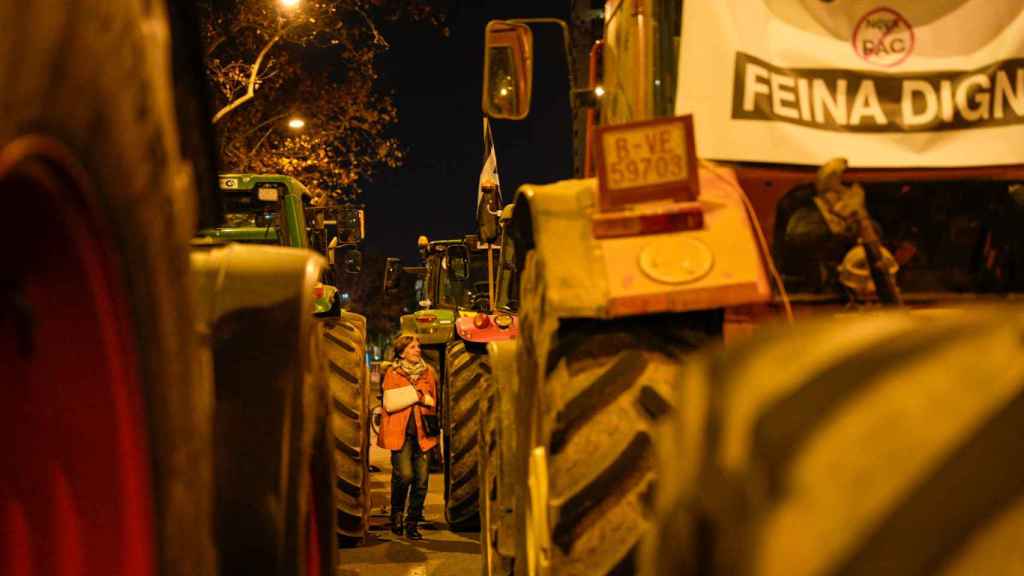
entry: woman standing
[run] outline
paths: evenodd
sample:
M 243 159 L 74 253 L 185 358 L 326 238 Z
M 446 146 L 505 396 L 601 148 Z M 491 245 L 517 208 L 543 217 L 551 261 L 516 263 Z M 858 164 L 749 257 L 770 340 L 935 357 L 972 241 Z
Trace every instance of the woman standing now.
M 438 437 L 428 437 L 422 421 L 422 414 L 436 414 L 437 380 L 432 368 L 422 360 L 419 341 L 414 335 L 403 334 L 394 341 L 396 363 L 385 375 L 382 388 L 385 392 L 411 386 L 417 391 L 416 403 L 390 412 L 386 408 L 382 413 L 382 421 L 378 441 L 379 447 L 391 450 L 392 473 L 391 492 L 391 529 L 397 536 L 403 533 L 402 516 L 408 493 L 409 504 L 405 527 L 405 533 L 410 540 L 418 540 L 422 538 L 417 525 L 423 517 L 423 509 L 428 487 L 428 452 L 438 444 Z

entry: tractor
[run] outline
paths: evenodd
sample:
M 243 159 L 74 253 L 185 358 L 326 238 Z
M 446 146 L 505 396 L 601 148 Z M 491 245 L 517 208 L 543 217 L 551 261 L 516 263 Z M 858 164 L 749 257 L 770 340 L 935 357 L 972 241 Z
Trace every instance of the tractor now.
M 222 174 L 218 179 L 225 206 L 225 222 L 223 226 L 200 231 L 200 235 L 210 238 L 245 243 L 273 244 L 316 251 L 329 259 L 311 292 L 314 299 L 314 314 L 320 321 L 324 334 L 322 352 L 327 362 L 326 372 L 332 396 L 331 429 L 335 437 L 334 453 L 336 473 L 337 534 L 339 545 L 348 546 L 360 544 L 366 538 L 370 505 L 369 480 L 369 382 L 365 361 L 365 317 L 346 310 L 345 294 L 336 287 L 360 272 L 361 258 L 357 246 L 363 235 L 362 211 L 349 206 L 314 206 L 312 196 L 306 187 L 292 177 L 280 175 Z
M 192 3 L 119 0 L 101 3 L 0 1 L 2 20 L 19 24 L 0 33 L 8 58 L 0 73 L 6 80 L 0 122 L 0 185 L 14 217 L 3 228 L 6 246 L 0 319 L 0 381 L 4 385 L 3 417 L 7 454 L 0 476 L 4 539 L 0 543 L 0 572 L 7 574 L 146 574 L 211 576 L 215 574 L 333 574 L 335 566 L 333 449 L 326 412 L 330 403 L 319 348 L 321 337 L 312 315 L 314 291 L 325 259 L 305 250 L 190 241 L 196 228 L 222 224 L 222 199 L 217 185 L 197 14 Z
M 768 301 L 771 295 L 752 225 L 740 195 L 721 182 L 700 181 L 701 198 L 696 198 L 698 166 L 687 153 L 685 123 L 652 128 L 653 134 L 637 136 L 639 145 L 653 137 L 664 157 L 647 159 L 672 178 L 673 185 L 648 186 L 635 201 L 626 182 L 604 194 L 594 179 L 564 180 L 542 185 L 524 184 L 517 191 L 508 214 L 503 245 L 518 276 L 519 338 L 488 345 L 495 383 L 483 405 L 480 442 L 488 457 L 481 460 L 483 570 L 489 575 L 515 569 L 517 573 L 608 574 L 632 568 L 633 552 L 647 528 L 643 501 L 654 480 L 652 431 L 656 420 L 646 408 L 663 406 L 679 376 L 681 363 L 690 353 L 721 339 L 725 307 Z M 483 110 L 493 120 L 498 157 L 502 157 L 502 133 L 511 121 L 530 121 L 533 60 L 548 56 L 536 54 L 531 25 L 524 21 L 495 21 L 487 24 Z M 545 20 L 533 25 L 563 34 L 563 55 L 572 74 L 566 25 Z M 565 81 L 563 94 L 577 98 Z M 564 134 L 550 137 L 571 142 Z
M 658 453 L 685 460 L 679 436 L 661 437 L 659 421 L 670 416 L 684 430 L 680 390 L 689 360 L 708 344 L 750 339 L 761 324 L 804 315 L 846 316 L 852 312 L 890 306 L 936 313 L 972 300 L 1003 300 L 1021 290 L 1022 244 L 1014 231 L 1022 216 L 1020 155 L 977 139 L 988 118 L 1017 137 L 1015 122 L 1023 109 L 1019 79 L 1020 33 L 999 46 L 989 75 L 962 72 L 916 77 L 878 72 L 879 67 L 910 66 L 901 57 L 878 53 L 877 44 L 908 46 L 915 36 L 904 13 L 930 24 L 947 22 L 910 1 L 858 14 L 861 3 L 766 3 L 608 0 L 603 9 L 603 38 L 592 48 L 586 85 L 578 88 L 565 24 L 527 20 L 491 21 L 486 30 L 482 108 L 494 122 L 500 156 L 502 128 L 533 119 L 541 108 L 531 104 L 537 63 L 564 57 L 570 74 L 563 88 L 571 107 L 586 114 L 582 178 L 518 187 L 506 233 L 520 275 L 520 338 L 489 345 L 494 378 L 494 397 L 481 429 L 496 430 L 494 469 L 480 473 L 497 491 L 484 498 L 484 573 L 607 574 L 633 570 L 641 554 L 672 558 L 672 539 L 654 538 L 649 502 L 678 493 L 685 478 L 657 474 Z M 561 28 L 564 46 L 552 53 L 539 53 L 535 35 Z M 801 29 L 777 49 L 762 37 L 789 26 Z M 987 71 L 980 35 L 963 53 Z M 1007 25 L 993 15 L 977 34 L 996 34 Z M 674 529 L 673 516 L 659 518 L 661 534 Z M 892 31 L 877 35 L 870 26 L 885 24 Z

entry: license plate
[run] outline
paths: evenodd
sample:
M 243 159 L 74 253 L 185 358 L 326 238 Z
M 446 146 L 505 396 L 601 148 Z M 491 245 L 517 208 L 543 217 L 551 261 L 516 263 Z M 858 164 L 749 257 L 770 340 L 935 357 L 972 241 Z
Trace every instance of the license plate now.
M 629 205 L 660 200 L 696 201 L 698 189 L 696 157 L 693 144 L 692 121 L 689 115 L 629 124 L 607 126 L 598 130 L 597 165 L 602 210 L 621 209 Z

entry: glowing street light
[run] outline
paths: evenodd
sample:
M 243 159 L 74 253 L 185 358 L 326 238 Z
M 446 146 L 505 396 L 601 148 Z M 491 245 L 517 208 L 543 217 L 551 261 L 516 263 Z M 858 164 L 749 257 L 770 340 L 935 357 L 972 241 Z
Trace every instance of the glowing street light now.
M 280 4 L 286 9 L 292 9 L 298 6 L 301 0 L 279 0 Z
M 305 127 L 305 122 L 302 118 L 294 117 L 289 120 L 287 124 L 290 129 L 296 130 L 300 130 Z

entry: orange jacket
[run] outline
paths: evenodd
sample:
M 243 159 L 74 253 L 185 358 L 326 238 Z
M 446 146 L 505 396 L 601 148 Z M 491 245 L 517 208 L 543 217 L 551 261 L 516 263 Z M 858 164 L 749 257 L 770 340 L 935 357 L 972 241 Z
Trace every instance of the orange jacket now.
M 420 413 L 431 414 L 436 414 L 436 407 L 425 407 L 417 404 L 389 414 L 386 410 L 382 410 L 382 419 L 378 441 L 378 447 L 390 450 L 401 450 L 405 441 L 405 433 L 409 417 L 414 414 L 415 418 L 418 440 L 421 451 L 425 452 L 430 450 L 439 443 L 439 437 L 426 437 Z M 428 366 L 426 370 L 415 383 L 416 388 L 434 399 L 436 404 L 438 398 L 436 377 L 432 368 Z M 383 391 L 410 385 L 410 380 L 404 373 L 393 368 L 386 372 L 382 386 Z

